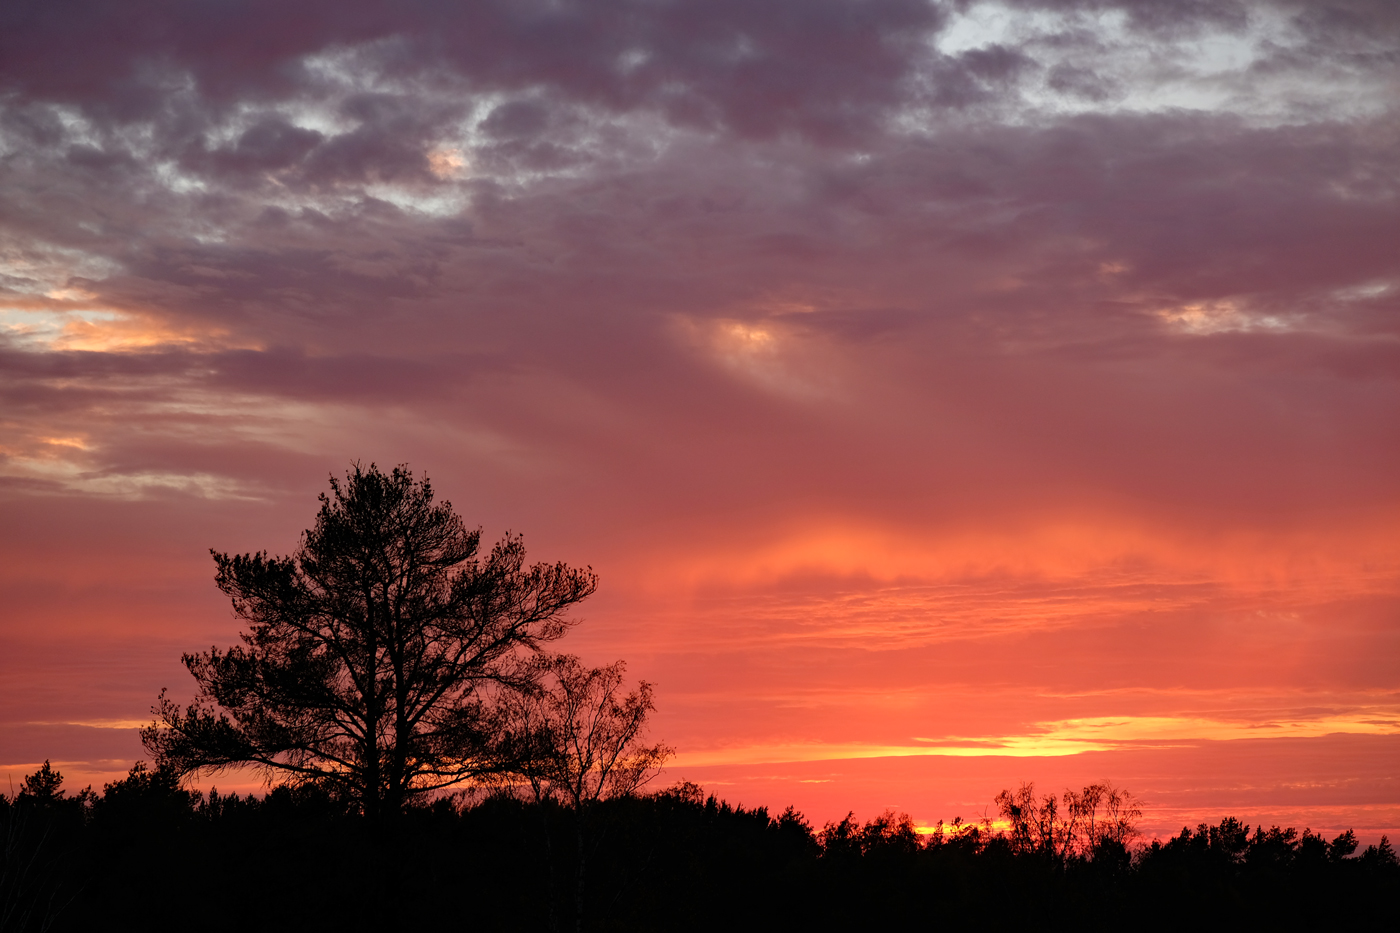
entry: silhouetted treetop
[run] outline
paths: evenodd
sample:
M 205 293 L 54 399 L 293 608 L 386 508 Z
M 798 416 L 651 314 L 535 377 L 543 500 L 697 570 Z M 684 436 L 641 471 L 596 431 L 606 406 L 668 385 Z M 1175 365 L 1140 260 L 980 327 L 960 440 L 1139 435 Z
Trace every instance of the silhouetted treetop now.
M 61 773 L 52 767 L 50 761 L 46 759 L 41 768 L 34 773 L 24 777 L 18 796 L 43 804 L 60 800 L 66 792 L 62 790 L 63 777 Z
M 249 625 L 241 646 L 183 656 L 199 687 L 195 702 L 183 710 L 161 693 L 155 722 L 142 733 L 143 742 L 161 765 L 183 775 L 251 764 L 296 782 L 314 782 L 359 799 L 366 815 L 397 812 L 409 798 L 503 767 L 491 752 L 499 723 L 494 694 L 499 688 L 527 688 L 539 672 L 530 659 L 542 644 L 561 637 L 571 623 L 565 612 L 596 589 L 595 574 L 560 563 L 527 565 L 521 538 L 507 534 L 484 558 L 478 556 L 480 530 L 468 530 L 448 502 L 436 503 L 431 485 L 401 466 L 388 473 L 356 464 L 343 481 L 332 478 L 314 524 L 292 556 L 214 554 L 217 586 L 230 597 L 235 614 Z
M 1142 811 L 1132 794 L 1106 781 L 1085 786 L 1079 793 L 1067 788 L 1059 798 L 1052 793 L 1036 798 L 1033 784 L 1027 783 L 1014 791 L 1004 789 L 995 799 L 999 814 L 1007 825 L 1006 838 L 1015 851 L 1039 854 L 1062 861 L 1073 857 L 1092 858 L 1107 851 L 1126 855 L 1127 846 L 1137 834 L 1136 826 Z

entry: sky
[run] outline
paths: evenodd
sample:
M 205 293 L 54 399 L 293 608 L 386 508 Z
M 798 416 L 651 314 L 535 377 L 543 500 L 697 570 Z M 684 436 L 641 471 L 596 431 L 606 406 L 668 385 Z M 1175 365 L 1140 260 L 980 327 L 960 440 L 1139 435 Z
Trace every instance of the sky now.
M 1392 0 L 559 0 L 219 2 L 212 0 L 20 0 L 0 10 L 0 778 L 15 782 L 48 758 L 77 786 L 119 778 L 143 753 L 136 735 L 160 689 L 193 695 L 179 654 L 235 643 L 241 626 L 213 584 L 209 550 L 292 552 L 330 477 L 357 461 L 412 467 L 489 540 L 521 532 L 532 559 L 592 565 L 602 583 L 561 648 L 655 684 L 654 736 L 678 749 L 661 782 L 689 779 L 738 804 L 801 808 L 814 822 L 906 811 L 920 824 L 986 814 L 997 791 L 1029 780 L 1047 792 L 1108 779 L 1142 799 L 1148 836 L 1219 817 L 1400 837 L 1400 9 Z

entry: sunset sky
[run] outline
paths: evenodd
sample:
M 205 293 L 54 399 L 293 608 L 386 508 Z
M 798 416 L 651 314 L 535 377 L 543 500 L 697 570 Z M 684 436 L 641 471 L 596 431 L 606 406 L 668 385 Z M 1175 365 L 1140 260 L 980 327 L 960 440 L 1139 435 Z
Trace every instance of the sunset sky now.
M 998 790 L 1027 780 L 1048 791 L 1108 778 L 1142 798 L 1148 835 L 1227 815 L 1376 838 L 1400 835 L 1400 5 L 1391 0 L 949 0 L 302 0 L 15 0 L 0 15 L 0 783 L 52 759 L 74 787 L 114 779 L 144 755 L 136 735 L 161 687 L 193 695 L 179 654 L 234 643 L 241 627 L 214 586 L 208 550 L 290 552 L 315 516 L 317 494 L 354 460 L 409 464 L 489 540 L 520 531 L 533 559 L 593 565 L 602 583 L 561 648 L 656 684 L 655 736 L 679 749 L 661 783 L 689 778 L 735 803 L 798 806 L 815 822 L 905 810 L 919 823 L 981 816 Z

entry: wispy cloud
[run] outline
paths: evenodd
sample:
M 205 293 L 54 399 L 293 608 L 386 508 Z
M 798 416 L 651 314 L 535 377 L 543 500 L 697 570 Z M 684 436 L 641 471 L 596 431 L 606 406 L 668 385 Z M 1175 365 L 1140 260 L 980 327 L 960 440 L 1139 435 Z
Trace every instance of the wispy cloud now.
M 1037 723 L 1034 730 L 1020 735 L 913 737 L 905 744 L 833 743 L 778 744 L 736 747 L 721 746 L 683 751 L 672 766 L 676 768 L 913 756 L 1047 758 L 1117 750 L 1193 745 L 1209 741 L 1228 741 L 1267 738 L 1314 738 L 1331 735 L 1400 735 L 1400 707 L 1385 707 L 1327 716 L 1247 720 L 1210 719 L 1199 717 L 1098 717 Z

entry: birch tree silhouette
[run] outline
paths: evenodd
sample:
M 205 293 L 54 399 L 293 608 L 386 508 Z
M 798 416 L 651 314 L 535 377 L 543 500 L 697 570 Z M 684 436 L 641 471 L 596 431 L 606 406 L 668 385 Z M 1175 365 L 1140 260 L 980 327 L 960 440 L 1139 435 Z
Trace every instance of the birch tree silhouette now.
M 507 732 L 513 750 L 503 756 L 520 762 L 518 772 L 528 783 L 538 804 L 557 801 L 572 812 L 575 844 L 574 929 L 583 929 L 587 864 L 591 837 L 597 827 L 596 809 L 601 801 L 632 795 L 653 777 L 674 751 L 662 743 L 643 744 L 648 715 L 654 711 L 651 685 L 643 680 L 636 689 L 623 694 L 625 663 L 620 661 L 606 667 L 588 668 L 575 656 L 561 655 L 541 659 L 542 682 L 539 689 L 519 692 L 510 697 Z

